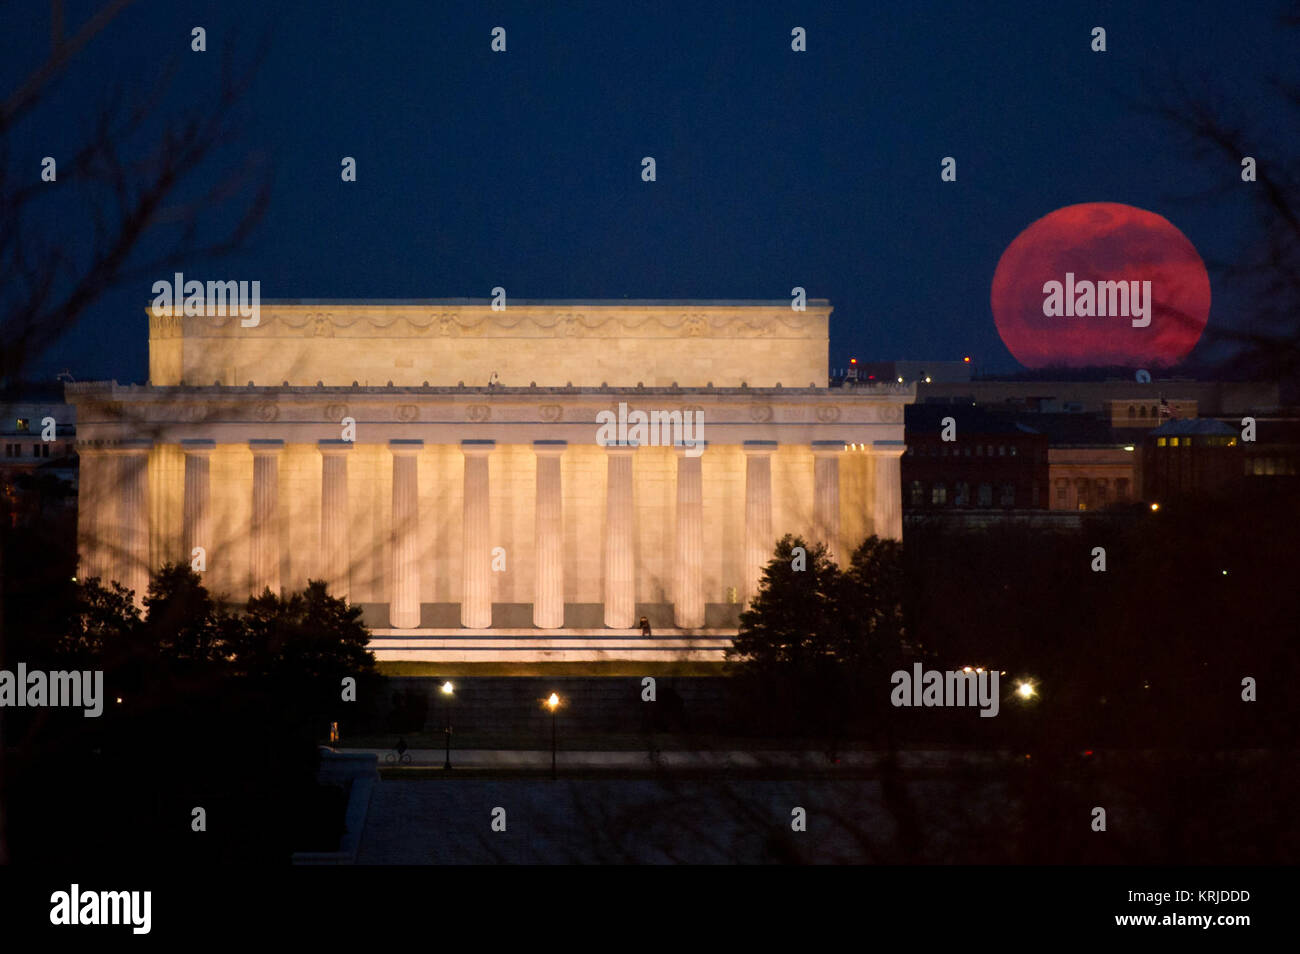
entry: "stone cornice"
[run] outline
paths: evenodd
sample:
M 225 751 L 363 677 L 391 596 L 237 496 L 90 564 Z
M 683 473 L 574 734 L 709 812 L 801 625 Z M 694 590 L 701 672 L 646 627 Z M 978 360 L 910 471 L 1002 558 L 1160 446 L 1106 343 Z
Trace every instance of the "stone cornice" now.
M 342 401 L 357 397 L 394 396 L 410 397 L 460 395 L 482 399 L 545 396 L 607 396 L 624 399 L 630 396 L 738 397 L 794 399 L 803 398 L 829 399 L 833 401 L 884 400 L 914 403 L 917 385 L 884 382 L 840 388 L 774 387 L 685 388 L 663 387 L 577 387 L 363 386 L 341 387 L 305 386 L 161 386 L 122 384 L 113 381 L 68 383 L 65 388 L 70 403 L 80 403 L 75 399 L 81 395 L 117 400 L 150 399 L 176 400 L 187 396 L 232 400 L 306 396 Z
M 534 424 L 555 426 L 597 423 L 597 414 L 626 405 L 628 411 L 669 412 L 704 411 L 710 424 L 775 425 L 791 424 L 826 425 L 870 423 L 902 424 L 904 405 L 914 400 L 914 388 L 890 383 L 868 388 L 838 389 L 510 388 L 186 388 L 81 384 L 69 390 L 69 401 L 77 406 L 79 422 L 198 425 L 224 423 L 282 424 L 315 422 L 337 424 L 348 416 L 357 421 L 410 425 L 441 424 L 489 425 Z
M 243 327 L 239 315 L 209 316 L 154 315 L 149 309 L 150 338 L 304 337 L 393 338 L 521 337 L 664 338 L 703 337 L 718 338 L 806 338 L 810 329 L 824 329 L 832 309 L 828 302 L 810 301 L 805 311 L 794 311 L 788 303 L 590 303 L 512 304 L 502 311 L 493 311 L 489 304 L 440 304 L 399 305 L 378 303 L 294 304 L 263 302 L 256 327 Z

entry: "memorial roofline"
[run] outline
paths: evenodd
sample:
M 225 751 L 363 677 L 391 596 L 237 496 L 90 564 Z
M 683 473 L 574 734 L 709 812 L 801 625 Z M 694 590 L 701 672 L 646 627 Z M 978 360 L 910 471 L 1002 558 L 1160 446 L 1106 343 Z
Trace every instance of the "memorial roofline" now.
M 704 307 L 790 307 L 792 299 L 758 300 L 728 299 L 518 299 L 507 299 L 507 311 L 512 307 L 570 307 L 579 306 L 602 307 L 676 307 L 681 306 Z M 382 307 L 405 306 L 456 306 L 491 307 L 493 299 L 450 298 L 436 299 L 277 299 L 261 298 L 261 306 L 375 306 Z M 807 305 L 829 306 L 829 299 L 807 298 Z M 151 298 L 145 306 L 152 304 Z
M 663 394 L 777 395 L 800 394 L 912 394 L 915 385 L 883 382 L 845 387 L 737 387 L 543 386 L 490 386 L 356 385 L 176 385 L 122 384 L 112 381 L 67 382 L 64 393 L 125 392 L 168 394 L 177 393 L 201 393 L 228 394 L 232 392 L 318 395 L 324 392 L 344 392 L 356 394 L 447 394 L 525 396 L 543 394 L 607 394 L 630 395 Z

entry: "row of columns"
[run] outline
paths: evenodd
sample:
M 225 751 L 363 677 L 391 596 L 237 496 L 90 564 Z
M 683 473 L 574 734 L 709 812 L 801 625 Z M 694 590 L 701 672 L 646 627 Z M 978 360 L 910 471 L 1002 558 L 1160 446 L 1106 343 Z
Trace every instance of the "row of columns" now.
M 114 577 L 143 597 L 148 579 L 147 465 L 150 441 L 82 451 L 82 484 L 92 489 L 81 517 L 86 576 Z M 421 583 L 418 462 L 423 440 L 393 440 L 390 605 L 390 625 L 400 630 L 419 627 Z M 561 457 L 568 443 L 542 439 L 533 443 L 536 461 L 534 626 L 545 629 L 562 628 L 564 619 L 564 568 Z M 491 626 L 491 559 L 488 457 L 496 445 L 492 440 L 465 440 L 461 443 L 464 459 L 461 626 L 478 630 Z M 635 624 L 633 445 L 608 446 L 604 591 L 604 625 L 626 630 Z M 703 582 L 704 529 L 701 457 L 678 447 L 673 595 L 675 626 L 698 629 L 706 622 Z M 250 547 L 250 589 L 255 594 L 281 590 L 278 460 L 285 444 L 282 440 L 250 440 L 254 463 Z M 322 482 L 320 537 L 321 574 L 333 594 L 345 596 L 349 589 L 348 454 L 354 445 L 340 440 L 321 440 Z M 754 595 L 773 542 L 771 459 L 776 441 L 746 441 L 744 603 Z M 211 540 L 210 440 L 184 440 L 183 542 L 188 557 Z M 839 559 L 839 459 L 843 441 L 814 441 L 814 535 Z M 901 539 L 901 485 L 899 463 L 904 443 L 878 442 L 870 448 L 876 459 L 873 506 L 877 535 Z M 117 526 L 107 527 L 103 489 L 114 481 L 120 489 Z M 116 555 L 105 551 L 106 539 L 121 549 Z

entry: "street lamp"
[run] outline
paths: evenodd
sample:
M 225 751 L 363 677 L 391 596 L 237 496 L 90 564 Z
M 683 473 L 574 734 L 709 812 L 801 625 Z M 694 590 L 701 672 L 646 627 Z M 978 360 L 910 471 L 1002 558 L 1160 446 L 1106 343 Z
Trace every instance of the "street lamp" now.
M 545 703 L 552 715 L 552 776 L 553 780 L 557 778 L 557 765 L 556 761 L 557 745 L 556 722 L 556 712 L 560 704 L 560 699 L 556 693 L 552 692 Z
M 445 756 L 444 769 L 449 771 L 452 767 L 450 760 L 450 743 L 452 731 L 451 718 L 451 700 L 454 693 L 454 686 L 450 681 L 446 681 L 440 688 L 445 698 L 446 719 L 445 738 Z

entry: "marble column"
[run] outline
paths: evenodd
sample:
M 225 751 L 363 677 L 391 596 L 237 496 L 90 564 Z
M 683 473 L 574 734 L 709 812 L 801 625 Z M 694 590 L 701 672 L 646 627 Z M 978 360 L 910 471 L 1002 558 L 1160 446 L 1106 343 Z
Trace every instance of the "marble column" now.
M 337 439 L 326 439 L 318 442 L 322 463 L 320 540 L 320 574 L 327 584 L 330 594 L 339 598 L 348 598 L 350 588 L 349 510 L 348 497 L 348 457 L 354 443 Z
M 202 548 L 204 557 L 202 565 L 206 568 L 208 559 L 212 557 L 210 485 L 210 458 L 215 448 L 215 442 L 211 440 L 181 440 L 184 457 L 183 530 L 183 560 L 194 567 L 195 548 Z
M 280 519 L 278 493 L 278 461 L 285 445 L 282 439 L 256 439 L 249 442 L 253 457 L 253 496 L 250 532 L 250 589 L 253 596 L 261 596 L 266 589 L 279 596 L 281 588 L 280 559 Z
M 745 441 L 743 448 L 746 457 L 745 502 L 745 518 L 744 589 L 742 593 L 742 609 L 757 595 L 763 569 L 772 557 L 775 545 L 772 528 L 772 491 L 771 458 L 777 446 L 776 441 Z
M 906 448 L 905 441 L 875 441 L 871 448 L 872 476 L 872 521 L 873 533 L 883 539 L 902 540 L 902 507 L 901 458 Z
M 840 524 L 839 457 L 844 451 L 844 441 L 814 441 L 812 445 L 814 458 L 814 543 L 826 543 L 828 558 L 838 561 L 841 557 Z
M 110 509 L 112 502 L 105 485 L 111 480 L 112 460 L 102 448 L 79 444 L 77 450 L 79 460 L 78 469 L 78 578 L 82 580 L 97 577 L 107 586 L 110 564 L 106 550 L 109 528 L 115 523 Z
M 682 629 L 695 629 L 704 626 L 705 612 L 703 585 L 703 520 L 701 456 L 689 456 L 686 449 L 677 447 L 676 560 L 674 578 L 674 611 L 675 625 Z
M 391 627 L 398 629 L 412 629 L 418 627 L 420 619 L 420 589 L 418 463 L 424 441 L 417 439 L 393 439 L 388 443 L 393 460 L 392 481 L 391 541 L 392 560 L 389 614 Z
M 607 487 L 604 574 L 604 621 L 606 628 L 631 629 L 635 624 L 633 459 L 636 447 L 628 445 L 607 445 Z
M 135 605 L 142 607 L 147 591 L 150 573 L 148 554 L 150 526 L 147 502 L 148 464 L 153 441 L 147 440 L 123 441 L 110 452 L 117 464 L 115 476 L 118 490 L 117 532 L 110 544 L 118 549 L 111 578 L 133 591 Z
M 533 443 L 536 462 L 535 534 L 535 559 L 536 573 L 533 615 L 534 626 L 545 629 L 562 628 L 564 620 L 564 556 L 561 457 L 568 444 L 563 440 L 538 440 Z
M 463 586 L 461 610 L 462 627 L 479 629 L 491 627 L 492 617 L 491 551 L 489 497 L 489 456 L 496 443 L 491 440 L 464 440 L 461 445 L 464 458 L 464 495 L 462 545 L 462 564 Z

